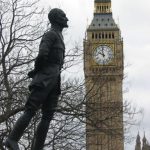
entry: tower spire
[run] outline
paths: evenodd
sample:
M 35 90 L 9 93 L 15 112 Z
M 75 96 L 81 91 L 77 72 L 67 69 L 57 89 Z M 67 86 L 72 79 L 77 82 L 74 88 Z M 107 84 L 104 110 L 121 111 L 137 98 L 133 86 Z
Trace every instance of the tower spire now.
M 94 3 L 95 1 L 94 5 L 95 3 L 95 13 L 103 13 L 104 14 L 111 13 L 111 0 L 95 0 Z
M 135 150 L 141 150 L 141 144 L 139 132 L 138 131 L 137 140 L 136 138 L 136 143 Z
M 143 144 L 143 145 L 146 144 L 147 138 L 146 140 L 145 132 L 146 131 L 144 131 Z
M 111 10 L 111 0 L 93 0 L 95 7 L 94 15 L 92 21 L 87 30 L 87 39 L 84 43 L 84 63 L 85 79 L 87 96 L 86 100 L 86 118 L 87 122 L 86 127 L 86 150 L 124 150 L 123 121 L 123 113 L 121 112 L 118 113 L 118 109 L 122 109 L 123 103 L 122 95 L 123 75 L 123 42 L 120 36 L 120 30 L 116 24 L 113 18 Z M 115 118 L 113 114 L 117 114 L 117 118 L 115 115 Z M 106 120 L 107 117 L 112 119 Z M 116 106 L 119 106 L 116 111 Z

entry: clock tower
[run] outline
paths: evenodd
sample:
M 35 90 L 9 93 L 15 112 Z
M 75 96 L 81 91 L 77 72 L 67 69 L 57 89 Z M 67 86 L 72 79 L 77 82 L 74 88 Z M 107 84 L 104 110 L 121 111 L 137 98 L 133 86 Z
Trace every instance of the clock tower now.
M 84 41 L 84 69 L 86 85 L 86 150 L 124 150 L 123 133 L 123 99 L 122 92 L 123 68 L 123 41 L 121 37 L 121 33 L 119 28 L 115 22 L 112 16 L 111 4 L 111 0 L 94 0 L 94 16 L 92 21 L 87 30 L 87 35 Z

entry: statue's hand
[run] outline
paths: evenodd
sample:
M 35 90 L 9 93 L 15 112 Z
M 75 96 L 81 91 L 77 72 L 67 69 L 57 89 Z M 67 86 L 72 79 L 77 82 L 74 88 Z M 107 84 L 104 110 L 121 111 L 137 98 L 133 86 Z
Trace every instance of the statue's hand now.
M 36 59 L 35 60 L 34 71 L 35 73 L 42 69 L 47 63 L 48 61 L 48 55 L 38 55 Z M 32 73 L 31 72 L 31 74 L 32 74 Z
M 33 78 L 35 76 L 36 72 L 37 71 L 33 70 L 29 72 L 28 75 L 29 78 Z

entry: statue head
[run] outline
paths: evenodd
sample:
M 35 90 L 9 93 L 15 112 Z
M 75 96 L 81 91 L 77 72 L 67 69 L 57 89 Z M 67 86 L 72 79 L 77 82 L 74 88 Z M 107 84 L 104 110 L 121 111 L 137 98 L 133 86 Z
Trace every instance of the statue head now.
M 51 24 L 53 25 L 57 25 L 63 28 L 67 28 L 68 27 L 67 20 L 68 22 L 68 18 L 67 18 L 65 13 L 63 13 L 65 12 L 60 9 L 56 8 L 52 9 L 51 9 L 48 15 L 48 18 Z

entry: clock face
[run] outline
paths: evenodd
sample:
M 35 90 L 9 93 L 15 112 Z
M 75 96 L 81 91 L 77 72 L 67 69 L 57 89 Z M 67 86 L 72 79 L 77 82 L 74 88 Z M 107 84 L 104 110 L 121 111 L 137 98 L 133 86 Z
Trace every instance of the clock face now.
M 111 62 L 113 57 L 113 53 L 112 49 L 108 46 L 104 45 L 100 45 L 102 46 L 99 46 L 94 50 L 93 57 L 96 62 L 96 63 L 101 64 L 107 64 Z

